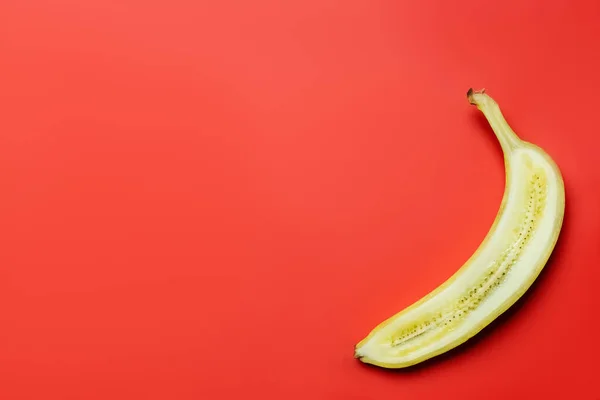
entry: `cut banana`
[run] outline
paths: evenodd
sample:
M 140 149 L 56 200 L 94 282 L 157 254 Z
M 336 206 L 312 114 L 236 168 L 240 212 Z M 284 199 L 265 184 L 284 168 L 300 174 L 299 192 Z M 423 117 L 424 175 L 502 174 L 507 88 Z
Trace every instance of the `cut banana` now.
M 470 89 L 467 95 L 470 102 L 482 112 L 491 126 L 502 148 L 506 172 L 505 191 L 497 216 L 489 232 L 477 250 L 456 273 L 440 286 L 420 300 L 380 324 L 355 346 L 355 357 L 366 363 L 386 368 L 404 368 L 434 357 L 460 345 L 475 335 L 517 301 L 533 283 L 545 265 L 557 241 L 562 225 L 565 206 L 564 184 L 560 171 L 555 163 L 542 149 L 517 137 L 504 118 L 496 102 L 483 91 L 476 92 Z

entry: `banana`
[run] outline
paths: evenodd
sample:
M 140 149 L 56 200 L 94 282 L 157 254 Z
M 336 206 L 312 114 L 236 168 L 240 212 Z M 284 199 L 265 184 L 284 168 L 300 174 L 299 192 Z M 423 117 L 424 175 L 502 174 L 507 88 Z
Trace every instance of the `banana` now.
M 449 279 L 420 300 L 379 324 L 362 340 L 355 346 L 354 356 L 364 363 L 386 368 L 403 368 L 411 366 L 446 352 L 466 342 L 514 304 L 529 288 L 543 269 L 558 239 L 564 218 L 565 202 L 564 182 L 559 168 L 549 155 L 539 147 L 520 139 L 506 121 L 498 105 L 484 90 L 478 91 L 471 89 L 467 93 L 468 101 L 483 113 L 499 141 L 504 156 L 505 176 L 505 191 L 496 217 L 488 233 L 474 254 Z

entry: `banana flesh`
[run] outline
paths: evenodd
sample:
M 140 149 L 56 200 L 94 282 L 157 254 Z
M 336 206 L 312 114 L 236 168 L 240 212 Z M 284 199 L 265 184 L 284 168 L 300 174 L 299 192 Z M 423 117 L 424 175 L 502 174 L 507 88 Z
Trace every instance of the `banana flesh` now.
M 405 368 L 434 357 L 460 345 L 475 335 L 517 301 L 529 288 L 541 272 L 556 244 L 563 222 L 565 203 L 564 185 L 560 170 L 548 154 L 538 146 L 520 139 L 507 123 L 497 103 L 484 91 L 474 91 L 470 89 L 467 94 L 468 100 L 482 112 L 492 128 L 503 150 L 506 175 L 504 195 L 497 216 L 488 233 L 476 251 L 452 277 L 420 300 L 379 324 L 361 341 L 355 346 L 355 357 L 364 363 L 386 368 Z

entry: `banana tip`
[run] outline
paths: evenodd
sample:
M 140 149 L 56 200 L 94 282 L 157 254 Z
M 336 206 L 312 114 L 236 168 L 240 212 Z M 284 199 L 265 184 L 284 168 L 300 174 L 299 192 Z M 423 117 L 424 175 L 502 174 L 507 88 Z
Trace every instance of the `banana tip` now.
M 472 88 L 469 88 L 468 92 L 467 93 L 467 97 L 471 105 L 477 105 L 477 100 L 476 102 L 475 95 L 478 94 L 483 94 L 485 93 L 485 89 L 483 89 L 476 91 Z

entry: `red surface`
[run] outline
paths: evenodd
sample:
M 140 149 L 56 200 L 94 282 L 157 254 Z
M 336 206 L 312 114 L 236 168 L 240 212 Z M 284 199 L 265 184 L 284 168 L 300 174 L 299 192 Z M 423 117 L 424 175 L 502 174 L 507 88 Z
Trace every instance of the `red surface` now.
M 383 399 L 550 398 L 600 399 L 594 362 L 600 354 L 595 316 L 600 306 L 600 186 L 598 108 L 600 85 L 600 4 L 596 1 L 332 1 L 275 1 L 3 0 L 0 4 L 0 305 L 0 399 L 35 399 Z M 559 164 L 565 176 L 568 206 L 563 233 L 551 263 L 524 302 L 470 344 L 421 367 L 398 373 L 369 367 L 353 359 L 353 347 L 375 324 L 421 297 L 452 274 L 476 248 L 494 219 L 503 191 L 503 167 L 499 148 L 489 129 L 464 96 L 470 86 L 487 88 L 521 136 L 544 147 Z

